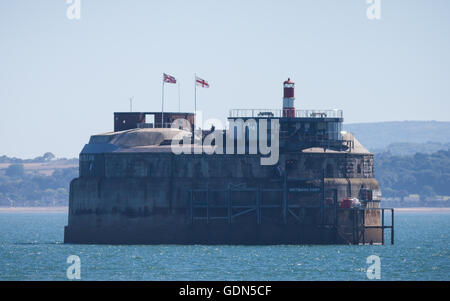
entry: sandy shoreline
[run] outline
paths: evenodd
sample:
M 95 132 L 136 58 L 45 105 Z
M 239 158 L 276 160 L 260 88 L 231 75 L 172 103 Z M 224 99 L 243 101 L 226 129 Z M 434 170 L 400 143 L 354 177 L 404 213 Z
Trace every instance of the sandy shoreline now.
M 68 207 L 59 206 L 61 207 L 0 207 L 0 213 L 68 213 Z M 450 208 L 446 207 L 445 208 L 431 207 L 413 207 L 411 208 L 394 208 L 396 212 L 435 212 L 444 213 L 442 212 L 450 213 Z
M 439 207 L 414 207 L 410 208 L 394 208 L 395 212 L 437 212 L 441 213 L 445 212 L 448 213 L 450 212 L 450 208 L 446 207 L 441 208 Z
M 67 213 L 68 211 L 68 207 L 58 206 L 60 207 L 0 207 L 0 213 Z

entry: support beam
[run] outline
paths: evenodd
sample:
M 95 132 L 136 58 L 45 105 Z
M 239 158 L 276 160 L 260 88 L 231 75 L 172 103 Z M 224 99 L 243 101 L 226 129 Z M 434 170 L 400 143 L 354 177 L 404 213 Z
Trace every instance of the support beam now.
M 209 186 L 207 183 L 206 194 L 206 219 L 208 225 L 209 223 L 209 214 L 210 216 L 209 211 Z
M 232 216 L 233 218 L 236 217 L 249 213 L 257 209 L 254 207 L 252 208 L 251 208 L 241 211 L 237 213 Z
M 337 229 L 338 223 L 338 200 L 337 196 L 338 194 L 337 189 L 333 189 L 333 196 L 334 214 L 334 225 Z
M 363 219 L 362 223 L 363 223 L 362 229 L 363 243 L 365 246 L 365 217 L 366 211 L 364 210 L 362 211 L 363 215 Z
M 258 188 L 256 196 L 256 209 L 257 223 L 258 225 L 261 224 L 261 189 L 259 185 L 258 184 Z
M 283 190 L 282 207 L 282 215 L 283 221 L 286 225 L 287 221 L 287 194 L 288 190 L 287 185 L 287 173 L 285 169 L 284 174 Z
M 301 218 L 295 214 L 292 210 L 288 209 L 288 211 L 294 218 L 300 222 L 301 222 Z
M 322 169 L 321 179 L 320 188 L 320 205 L 321 225 L 324 225 L 325 223 L 325 194 L 324 183 L 325 171 L 326 170 Z
M 231 224 L 232 222 L 232 209 L 231 188 L 229 184 L 227 192 L 227 208 L 228 214 L 228 224 Z
M 193 192 L 191 189 L 190 194 L 190 215 L 191 223 L 193 223 L 194 217 L 193 201 Z

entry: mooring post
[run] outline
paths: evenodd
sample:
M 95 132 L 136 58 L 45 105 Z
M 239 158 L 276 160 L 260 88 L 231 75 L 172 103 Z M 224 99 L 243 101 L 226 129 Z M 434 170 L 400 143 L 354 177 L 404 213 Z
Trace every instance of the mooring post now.
M 392 218 L 391 223 L 391 243 L 393 246 L 394 242 L 394 210 L 392 207 L 391 212 L 391 220 Z
M 362 210 L 363 214 L 362 229 L 363 233 L 362 231 L 363 241 L 363 245 L 365 245 L 365 228 L 366 230 L 365 220 L 366 210 L 364 209 Z
M 352 219 L 352 240 L 354 245 L 355 243 L 355 216 L 354 209 L 351 208 L 349 209 L 352 214 L 351 213 Z
M 355 226 L 356 240 L 356 244 L 359 244 L 360 240 L 360 235 L 359 218 L 359 209 L 354 209 L 355 215 Z
M 356 208 L 350 208 L 350 209 L 353 214 L 353 229 L 352 234 L 353 232 L 353 244 L 358 244 L 359 242 L 358 234 L 357 229 L 357 213 Z
M 338 229 L 339 225 L 338 218 L 338 193 L 336 188 L 334 191 L 334 211 L 335 209 L 334 215 L 335 233 L 335 242 L 337 243 L 339 235 L 339 231 Z
M 382 231 L 382 244 L 383 246 L 385 242 L 384 241 L 384 223 L 385 225 L 384 220 L 384 208 L 381 209 L 382 219 L 382 225 L 381 223 L 382 229 L 381 227 Z

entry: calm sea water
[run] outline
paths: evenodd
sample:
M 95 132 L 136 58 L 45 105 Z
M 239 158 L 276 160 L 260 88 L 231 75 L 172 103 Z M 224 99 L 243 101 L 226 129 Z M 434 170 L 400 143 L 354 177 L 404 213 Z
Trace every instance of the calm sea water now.
M 67 221 L 67 215 L 62 213 L 46 214 L 38 213 L 32 214 L 0 213 L 0 280 L 66 280 L 67 259 L 68 255 L 78 255 L 81 260 L 81 280 L 367 280 L 366 271 L 369 265 L 365 259 L 371 255 L 378 255 L 381 260 L 381 280 L 450 280 L 450 213 L 418 213 L 396 212 L 396 245 L 372 246 L 284 246 L 181 246 L 171 245 L 143 246 L 68 245 L 63 243 L 63 228 Z

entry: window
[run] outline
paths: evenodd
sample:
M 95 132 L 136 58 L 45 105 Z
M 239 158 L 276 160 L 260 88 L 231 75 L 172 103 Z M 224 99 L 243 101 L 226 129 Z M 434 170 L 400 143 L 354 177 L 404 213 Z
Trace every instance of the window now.
M 154 120 L 155 118 L 154 114 L 146 114 L 145 117 L 145 123 L 148 124 L 152 124 L 152 125 L 154 124 Z

